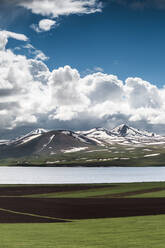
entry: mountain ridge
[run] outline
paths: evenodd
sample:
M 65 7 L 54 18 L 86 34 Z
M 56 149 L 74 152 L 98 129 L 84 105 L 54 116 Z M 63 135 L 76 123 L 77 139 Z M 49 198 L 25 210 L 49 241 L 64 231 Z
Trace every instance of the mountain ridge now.
M 42 135 L 46 133 L 59 131 L 60 132 L 67 134 L 71 134 L 80 135 L 83 137 L 90 137 L 90 135 L 92 139 L 92 135 L 90 134 L 97 133 L 96 135 L 99 136 L 99 132 L 100 134 L 101 132 L 113 137 L 123 137 L 128 138 L 126 137 L 143 138 L 164 138 L 164 136 L 158 135 L 152 132 L 149 132 L 145 130 L 142 130 L 131 127 L 125 124 L 121 124 L 121 125 L 109 130 L 105 128 L 101 127 L 97 127 L 89 130 L 83 131 L 73 131 L 65 129 L 53 130 L 49 130 L 42 128 L 35 129 L 30 132 L 26 134 L 21 136 L 14 139 L 8 140 L 0 140 L 1 141 L 0 144 L 4 142 L 4 143 L 9 142 L 14 142 L 32 136 Z
M 52 156 L 57 154 L 72 153 L 87 150 L 88 152 L 100 149 L 99 147 L 111 148 L 111 146 L 140 147 L 143 146 L 165 144 L 165 137 L 154 134 L 146 131 L 133 128 L 125 124 L 123 124 L 110 130 L 100 127 L 91 129 L 86 131 L 76 131 L 76 132 L 68 130 L 47 130 L 40 128 L 32 131 L 25 135 L 9 141 L 0 142 L 0 159 L 10 157 L 17 157 L 42 156 Z

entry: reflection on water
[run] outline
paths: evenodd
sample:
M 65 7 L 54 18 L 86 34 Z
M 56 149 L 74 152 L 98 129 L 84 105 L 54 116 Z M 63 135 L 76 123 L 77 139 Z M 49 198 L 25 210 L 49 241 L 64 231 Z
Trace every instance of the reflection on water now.
M 101 167 L 97 168 L 97 167 L 90 168 L 82 167 L 70 168 L 66 167 L 60 168 L 47 167 L 43 168 L 39 167 L 0 167 L 0 184 L 61 184 L 66 183 L 70 184 L 81 183 L 106 183 L 129 182 L 138 182 L 165 181 L 165 167 L 140 167 L 142 168 L 136 167 L 108 167 L 110 168 Z

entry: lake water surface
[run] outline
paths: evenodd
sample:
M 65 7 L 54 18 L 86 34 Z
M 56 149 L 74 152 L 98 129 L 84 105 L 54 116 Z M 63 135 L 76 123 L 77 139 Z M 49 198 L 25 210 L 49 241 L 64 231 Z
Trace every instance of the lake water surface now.
M 64 167 L 60 168 L 60 167 L 16 167 L 0 167 L 0 184 L 62 184 L 67 183 L 65 184 L 88 183 L 106 183 L 129 182 L 150 182 L 165 181 L 165 167 L 130 167 L 95 167 L 91 168 L 83 167 L 76 167 L 72 168 Z

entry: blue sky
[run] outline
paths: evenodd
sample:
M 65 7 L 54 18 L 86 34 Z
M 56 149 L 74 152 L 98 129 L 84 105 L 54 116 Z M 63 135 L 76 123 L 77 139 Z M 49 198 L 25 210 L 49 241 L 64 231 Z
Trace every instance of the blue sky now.
M 98 126 L 109 128 L 125 123 L 137 128 L 141 128 L 156 132 L 165 133 L 165 80 L 164 62 L 165 58 L 165 0 L 87 0 L 0 0 L 0 93 L 1 97 L 0 104 L 0 131 L 20 129 L 25 131 L 25 127 L 32 129 L 39 127 L 51 129 L 63 128 L 75 130 L 92 128 Z
M 88 69 L 92 70 L 95 67 L 101 67 L 106 73 L 118 75 L 119 78 L 123 80 L 129 76 L 133 77 L 137 76 L 149 81 L 161 87 L 164 85 L 164 80 L 165 74 L 164 67 L 165 47 L 164 49 L 165 39 L 165 10 L 153 9 L 132 9 L 127 6 L 123 6 L 113 3 L 108 3 L 108 1 L 104 1 L 104 6 L 102 12 L 89 15 L 73 15 L 61 17 L 58 19 L 59 26 L 53 29 L 49 32 L 41 33 L 37 33 L 29 27 L 32 23 L 36 23 L 41 19 L 41 15 L 35 15 L 26 10 L 19 11 L 14 19 L 7 21 L 8 25 L 4 24 L 1 28 L 6 28 L 11 31 L 25 34 L 29 37 L 32 44 L 36 47 L 44 52 L 50 59 L 46 62 L 50 69 L 68 64 L 78 69 L 83 74 Z M 16 45 L 15 41 L 11 40 L 9 46 Z M 16 12 L 16 6 L 12 11 Z M 12 10 L 6 8 L 6 11 Z

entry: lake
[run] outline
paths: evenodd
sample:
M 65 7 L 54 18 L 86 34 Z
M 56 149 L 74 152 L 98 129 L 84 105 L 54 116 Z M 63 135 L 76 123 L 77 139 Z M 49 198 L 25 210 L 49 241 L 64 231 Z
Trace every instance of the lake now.
M 91 168 L 87 167 L 76 167 L 72 168 L 64 167 L 60 168 L 60 167 L 15 167 L 0 167 L 0 184 L 61 184 L 92 183 L 108 183 L 131 182 L 150 182 L 165 181 L 165 167 L 107 167 L 109 168 L 103 167 L 95 167 Z

